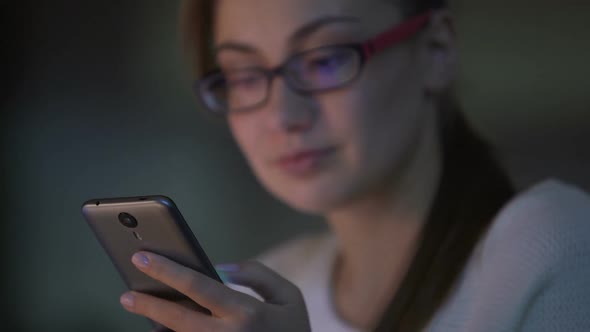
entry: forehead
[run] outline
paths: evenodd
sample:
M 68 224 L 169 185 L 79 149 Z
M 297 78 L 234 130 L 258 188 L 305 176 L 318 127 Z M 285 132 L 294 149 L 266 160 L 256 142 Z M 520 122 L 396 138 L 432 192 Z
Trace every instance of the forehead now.
M 274 47 L 282 47 L 290 35 L 300 27 L 319 18 L 329 16 L 350 16 L 358 18 L 361 26 L 367 30 L 375 30 L 399 21 L 401 14 L 398 8 L 389 0 L 218 0 L 216 9 L 214 33 L 215 42 L 219 43 L 230 40 L 248 43 L 258 47 L 264 47 L 264 45 L 274 45 Z

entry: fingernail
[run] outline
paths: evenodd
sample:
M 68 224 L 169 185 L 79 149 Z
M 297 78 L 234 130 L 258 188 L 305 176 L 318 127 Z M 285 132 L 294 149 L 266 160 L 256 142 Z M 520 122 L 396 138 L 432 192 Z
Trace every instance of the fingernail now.
M 237 264 L 220 264 L 215 266 L 216 270 L 227 273 L 237 272 L 240 270 L 240 266 Z
M 146 268 L 148 267 L 150 262 L 149 261 L 148 257 L 146 255 L 139 253 L 137 253 L 132 256 L 132 262 L 137 266 L 142 268 Z
M 133 294 L 127 293 L 122 296 L 121 295 L 120 301 L 123 306 L 127 309 L 133 309 L 134 307 L 135 302 L 135 298 Z

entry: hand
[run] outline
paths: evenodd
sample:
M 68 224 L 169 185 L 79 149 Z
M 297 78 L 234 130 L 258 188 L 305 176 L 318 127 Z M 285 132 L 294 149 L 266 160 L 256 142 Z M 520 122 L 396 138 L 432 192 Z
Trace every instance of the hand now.
M 270 269 L 257 262 L 251 262 L 235 265 L 223 265 L 218 268 L 227 275 L 227 279 L 232 283 L 253 288 L 266 302 L 234 290 L 204 275 L 156 254 L 145 252 L 139 252 L 133 256 L 132 260 L 139 270 L 186 295 L 194 301 L 211 311 L 211 316 L 202 313 L 173 302 L 137 292 L 129 292 L 121 295 L 121 302 L 125 309 L 133 313 L 144 316 L 177 332 L 207 332 L 212 331 L 235 332 L 273 332 L 277 331 L 290 332 L 307 332 L 311 331 L 304 301 L 300 289 Z

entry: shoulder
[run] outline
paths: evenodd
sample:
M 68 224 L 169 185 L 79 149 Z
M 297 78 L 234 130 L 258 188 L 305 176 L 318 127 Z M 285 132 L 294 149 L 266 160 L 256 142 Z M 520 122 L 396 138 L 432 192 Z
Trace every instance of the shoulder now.
M 587 273 L 590 269 L 590 197 L 580 189 L 557 181 L 551 180 L 536 185 L 518 195 L 500 211 L 474 253 L 474 263 L 471 270 L 477 274 L 479 287 L 490 292 L 486 296 L 493 297 L 523 305 L 544 290 L 548 284 L 563 278 L 566 274 L 574 279 Z
M 573 186 L 554 180 L 548 180 L 534 186 L 518 195 L 501 210 L 493 223 L 483 244 L 483 250 L 490 254 L 511 249 L 525 255 L 533 255 L 540 259 L 559 261 L 563 258 L 571 258 L 572 254 L 590 253 L 590 198 L 588 194 Z
M 587 214 L 590 210 L 590 196 L 579 188 L 556 180 L 547 180 L 532 187 L 518 195 L 501 211 L 498 217 L 499 221 L 505 224 L 509 224 L 511 220 L 519 219 L 521 222 L 547 226 L 554 226 L 556 221 L 569 222 L 582 222 L 587 219 Z
M 560 325 L 576 328 L 563 330 L 577 330 L 581 326 L 590 330 L 590 317 L 579 309 L 590 307 L 590 288 L 587 283 L 590 275 L 590 196 L 574 186 L 551 180 L 540 183 L 514 197 L 497 215 L 473 254 L 463 279 L 447 312 L 448 316 L 466 315 L 465 330 L 481 330 L 482 325 L 491 330 L 548 331 L 547 327 L 539 330 L 540 326 L 553 327 Z
M 590 318 L 586 312 L 590 302 L 590 288 L 588 282 L 590 274 L 590 198 L 587 193 L 573 186 L 556 181 L 545 181 L 520 194 L 501 211 L 487 236 L 484 250 L 487 261 L 485 270 L 490 277 L 494 277 L 503 286 L 494 288 L 497 293 L 508 293 L 501 295 L 505 303 L 511 300 L 513 313 L 519 313 L 520 324 L 518 329 L 523 331 L 586 330 L 590 329 Z

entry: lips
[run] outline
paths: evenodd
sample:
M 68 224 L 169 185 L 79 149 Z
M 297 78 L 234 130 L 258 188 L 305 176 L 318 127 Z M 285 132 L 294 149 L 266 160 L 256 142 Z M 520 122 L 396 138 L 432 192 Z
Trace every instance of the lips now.
M 321 149 L 313 149 L 297 151 L 286 155 L 280 158 L 277 163 L 280 168 L 288 173 L 298 176 L 303 175 L 307 175 L 318 169 L 324 159 L 334 152 L 335 148 L 323 148 Z

